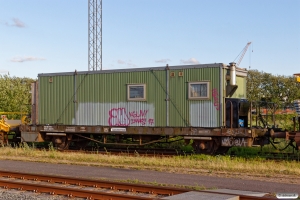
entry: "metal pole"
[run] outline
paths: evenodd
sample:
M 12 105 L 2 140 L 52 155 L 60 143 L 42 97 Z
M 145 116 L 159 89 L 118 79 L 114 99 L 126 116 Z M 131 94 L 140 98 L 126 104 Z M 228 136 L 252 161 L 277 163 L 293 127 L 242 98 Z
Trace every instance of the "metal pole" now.
M 167 63 L 166 68 L 166 126 L 169 126 L 169 67 Z
M 92 71 L 102 70 L 102 0 L 89 0 L 88 7 L 88 60 L 88 70 L 94 70 Z

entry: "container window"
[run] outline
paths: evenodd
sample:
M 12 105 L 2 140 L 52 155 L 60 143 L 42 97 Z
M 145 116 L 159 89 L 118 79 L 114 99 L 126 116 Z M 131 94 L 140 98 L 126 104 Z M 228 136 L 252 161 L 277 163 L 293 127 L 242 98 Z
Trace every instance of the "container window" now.
M 189 99 L 208 99 L 209 97 L 209 82 L 193 82 L 189 83 Z
M 127 96 L 129 101 L 145 101 L 146 99 L 146 88 L 145 84 L 133 85 L 132 83 L 131 85 L 127 85 L 128 93 L 127 91 Z

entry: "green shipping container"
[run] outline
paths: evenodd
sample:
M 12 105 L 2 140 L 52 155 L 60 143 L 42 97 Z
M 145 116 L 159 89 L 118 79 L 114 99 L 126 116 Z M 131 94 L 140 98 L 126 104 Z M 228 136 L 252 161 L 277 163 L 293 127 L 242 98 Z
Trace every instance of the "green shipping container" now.
M 38 94 L 36 99 L 37 103 L 37 117 L 36 124 L 90 125 L 113 126 L 124 126 L 187 127 L 217 127 L 224 126 L 224 103 L 226 97 L 239 98 L 246 98 L 246 82 L 247 70 L 238 68 L 233 65 L 229 66 L 221 63 L 215 64 L 208 64 L 180 66 L 174 66 L 112 70 L 41 74 L 38 75 Z

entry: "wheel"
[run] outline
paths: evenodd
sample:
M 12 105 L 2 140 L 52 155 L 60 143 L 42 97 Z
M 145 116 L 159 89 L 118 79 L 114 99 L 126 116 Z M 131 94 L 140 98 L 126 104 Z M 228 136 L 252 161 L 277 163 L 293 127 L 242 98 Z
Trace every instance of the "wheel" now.
M 57 148 L 57 149 L 62 151 L 63 150 L 69 149 L 68 148 L 70 144 L 70 141 L 66 139 L 68 138 L 65 136 L 56 136 L 54 137 L 53 137 L 52 141 L 55 148 Z
M 215 154 L 219 146 L 217 142 L 213 139 L 214 140 L 194 140 L 192 145 L 194 149 L 197 154 L 207 154 L 211 155 Z

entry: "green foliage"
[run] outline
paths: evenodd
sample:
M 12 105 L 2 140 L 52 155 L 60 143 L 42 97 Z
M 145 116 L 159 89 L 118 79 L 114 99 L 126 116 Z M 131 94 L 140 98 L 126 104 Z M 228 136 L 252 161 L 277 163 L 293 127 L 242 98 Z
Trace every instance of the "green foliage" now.
M 275 114 L 274 117 L 275 123 L 275 127 L 277 127 L 283 130 L 290 131 L 294 131 L 293 117 L 297 117 L 297 113 L 292 113 L 288 114 Z M 267 122 L 269 126 L 274 126 L 273 116 L 269 116 L 268 118 L 264 117 L 265 122 Z M 258 119 L 258 123 L 256 125 L 256 116 L 252 116 L 252 124 L 255 126 L 262 126 L 262 124 Z M 298 129 L 299 125 L 297 121 L 296 119 L 295 128 Z
M 29 113 L 31 109 L 31 96 L 30 92 L 31 88 L 31 83 L 35 81 L 35 80 L 28 78 L 11 77 L 7 75 L 0 75 L 0 111 L 3 112 L 24 112 Z M 17 118 L 17 116 L 13 115 L 8 118 Z
M 289 147 L 285 148 L 288 144 L 290 142 L 283 139 L 274 139 L 276 140 L 272 142 L 277 142 L 273 145 L 269 144 L 265 145 L 262 147 L 231 147 L 227 153 L 227 155 L 239 157 L 237 158 L 243 158 L 259 160 L 274 159 L 286 160 L 295 159 L 295 156 L 300 156 L 300 152 L 299 151 L 295 151 L 292 146 L 287 146 Z M 276 148 L 273 147 L 275 146 Z
M 252 101 L 260 101 L 263 99 L 270 102 L 274 102 L 277 106 L 281 108 L 289 105 L 295 100 L 300 98 L 300 83 L 296 81 L 294 77 L 292 76 L 273 75 L 269 73 L 264 72 L 260 72 L 256 70 L 249 70 L 247 78 L 247 98 Z
M 292 76 L 273 75 L 269 73 L 264 72 L 260 72 L 256 70 L 249 70 L 247 78 L 247 97 L 250 101 L 254 102 L 261 101 L 269 102 L 273 102 L 275 104 L 265 104 L 263 108 L 268 108 L 268 113 L 264 113 L 271 117 L 263 116 L 265 121 L 270 125 L 274 125 L 286 130 L 291 131 L 293 130 L 292 116 L 293 117 L 298 115 L 296 113 L 292 114 L 281 114 L 281 112 L 275 112 L 278 111 L 282 111 L 286 108 L 293 108 L 293 104 L 294 100 L 300 99 L 300 83 L 296 81 L 294 77 Z M 273 120 L 271 115 L 275 114 L 275 123 Z M 255 118 L 252 118 L 252 121 L 255 121 Z M 261 123 L 257 125 L 262 126 Z
M 275 115 L 275 119 L 279 127 L 283 129 L 284 130 L 290 131 L 294 131 L 293 117 L 295 117 L 298 115 L 295 113 L 293 114 L 281 114 Z M 296 127 L 295 128 L 299 127 L 297 120 L 296 121 L 296 125 L 295 123 Z

